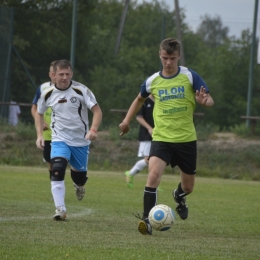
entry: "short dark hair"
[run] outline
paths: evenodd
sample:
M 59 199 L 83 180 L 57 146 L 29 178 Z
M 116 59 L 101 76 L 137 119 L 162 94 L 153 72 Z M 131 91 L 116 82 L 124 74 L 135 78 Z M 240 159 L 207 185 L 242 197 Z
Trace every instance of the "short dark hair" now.
M 178 40 L 174 38 L 166 38 L 168 39 L 164 39 L 161 43 L 160 46 L 160 50 L 162 50 L 162 49 L 166 51 L 168 53 L 166 54 L 171 54 L 175 51 L 178 51 L 179 55 L 181 52 L 181 45 L 179 41 L 180 40 Z
M 67 60 L 58 60 L 54 63 L 53 67 L 53 71 L 56 72 L 58 67 L 61 69 L 65 69 L 70 68 L 72 71 L 72 66 L 70 62 Z
M 50 68 L 51 66 L 52 68 L 57 61 L 56 59 L 54 62 L 53 60 L 50 64 Z

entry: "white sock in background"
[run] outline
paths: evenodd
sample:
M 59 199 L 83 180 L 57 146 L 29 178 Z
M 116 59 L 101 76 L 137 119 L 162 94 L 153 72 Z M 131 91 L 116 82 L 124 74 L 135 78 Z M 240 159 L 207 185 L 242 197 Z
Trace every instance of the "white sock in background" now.
M 145 159 L 143 159 L 136 162 L 136 163 L 129 172 L 130 177 L 131 176 L 134 176 L 136 174 L 140 171 L 144 169 L 144 168 L 148 166 L 145 161 Z

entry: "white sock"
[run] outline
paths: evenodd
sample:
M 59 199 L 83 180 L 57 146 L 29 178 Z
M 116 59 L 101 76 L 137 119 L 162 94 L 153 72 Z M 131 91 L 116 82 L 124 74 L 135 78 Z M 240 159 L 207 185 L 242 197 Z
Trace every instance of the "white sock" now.
M 144 169 L 146 166 L 147 168 L 147 165 L 145 161 L 145 159 L 143 159 L 136 162 L 136 163 L 132 168 L 129 173 L 130 176 L 134 176 L 136 174 L 140 171 Z
M 54 201 L 55 207 L 62 207 L 64 211 L 66 211 L 65 202 L 65 184 L 64 180 L 62 181 L 51 181 L 51 188 L 52 194 Z

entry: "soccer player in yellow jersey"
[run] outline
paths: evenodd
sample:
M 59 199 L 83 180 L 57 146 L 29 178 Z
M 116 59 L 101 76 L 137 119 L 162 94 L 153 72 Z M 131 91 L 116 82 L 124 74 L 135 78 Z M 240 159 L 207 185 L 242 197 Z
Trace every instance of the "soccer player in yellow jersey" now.
M 141 87 L 141 91 L 131 105 L 125 118 L 119 126 L 121 131 L 120 136 L 125 134 L 130 130 L 129 125 L 131 120 L 140 109 L 148 96 L 152 94 L 155 102 L 154 106 L 153 115 L 155 125 L 152 135 L 152 142 L 149 157 L 149 173 L 144 191 L 143 204 L 143 215 L 141 220 L 138 225 L 139 232 L 144 235 L 152 235 L 152 228 L 148 219 L 149 212 L 156 205 L 157 197 L 157 191 L 165 167 L 169 164 L 173 167 L 178 166 L 180 169 L 180 182 L 172 194 L 177 206 L 176 210 L 181 219 L 185 220 L 188 216 L 188 208 L 186 202 L 186 196 L 192 192 L 194 187 L 196 170 L 197 151 L 196 140 L 196 132 L 193 121 L 193 113 L 195 109 L 196 102 L 205 107 L 210 107 L 214 105 L 214 101 L 210 95 L 209 90 L 203 79 L 194 71 L 188 68 L 177 65 L 180 58 L 181 48 L 180 42 L 174 38 L 167 38 L 161 42 L 159 49 L 159 55 L 162 65 L 162 71 L 156 72 L 145 80 Z
M 43 151 L 43 159 L 48 165 L 50 179 L 52 174 L 51 161 L 50 155 L 51 153 L 51 147 L 52 131 L 50 127 L 51 122 L 51 118 L 52 112 L 51 108 L 47 108 L 49 109 L 44 113 L 44 121 L 43 136 L 45 141 L 45 145 Z M 54 84 L 53 70 L 53 66 L 55 62 L 54 60 L 50 65 L 49 72 L 50 81 L 44 83 L 39 86 L 37 90 L 34 98 L 32 103 L 31 112 L 31 113 L 34 119 L 35 118 L 35 114 L 37 110 L 37 104 L 38 100 L 40 97 L 42 92 L 47 88 Z

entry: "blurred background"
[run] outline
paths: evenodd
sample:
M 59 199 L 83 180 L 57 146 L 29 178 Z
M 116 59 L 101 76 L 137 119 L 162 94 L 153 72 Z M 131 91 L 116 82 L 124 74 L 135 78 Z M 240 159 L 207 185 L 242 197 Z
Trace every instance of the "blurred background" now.
M 181 64 L 198 72 L 206 82 L 215 101 L 214 108 L 208 110 L 197 105 L 196 113 L 204 116 L 196 117 L 196 120 L 205 121 L 222 129 L 228 129 L 247 122 L 240 116 L 260 116 L 260 68 L 258 63 L 259 11 L 258 0 L 167 0 L 163 1 L 153 0 L 98 0 L 0 0 L 0 108 L 1 122 L 7 121 L 9 104 L 11 98 L 19 104 L 21 109 L 20 120 L 26 124 L 34 123 L 29 110 L 38 85 L 48 81 L 48 72 L 51 61 L 59 59 L 69 59 L 74 66 L 74 79 L 88 86 L 94 93 L 104 113 L 102 129 L 106 129 L 113 125 L 118 126 L 124 113 L 138 93 L 141 85 L 147 77 L 161 68 L 158 55 L 159 45 L 162 39 L 169 37 L 175 37 L 181 40 L 183 47 Z
M 220 1 L 212 0 L 178 0 L 179 7 L 185 14 L 185 21 L 193 31 L 197 31 L 201 23 L 204 19 L 204 16 L 207 15 L 211 16 L 212 18 L 217 16 L 221 18 L 223 24 L 229 28 L 228 36 L 232 36 L 233 35 L 240 36 L 242 30 L 248 29 L 252 29 L 254 12 L 255 0 L 218 0 Z M 166 4 L 172 12 L 175 8 L 175 0 L 164 0 L 165 4 Z M 138 0 L 137 3 L 141 4 L 144 2 L 152 3 L 152 0 Z M 259 33 L 259 27 L 258 29 L 258 35 Z M 258 11 L 259 13 L 259 6 Z

